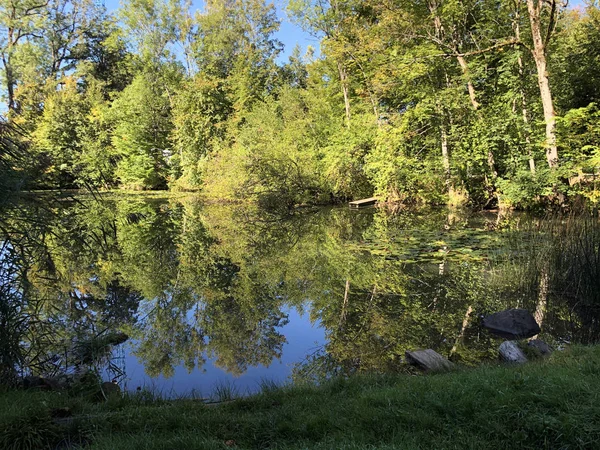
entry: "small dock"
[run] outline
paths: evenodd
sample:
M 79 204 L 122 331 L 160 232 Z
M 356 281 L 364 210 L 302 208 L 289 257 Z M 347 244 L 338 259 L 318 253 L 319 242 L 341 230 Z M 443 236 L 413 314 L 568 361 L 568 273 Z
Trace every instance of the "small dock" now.
M 350 209 L 351 208 L 359 208 L 371 206 L 375 205 L 377 202 L 377 198 L 373 197 L 365 199 L 349 202 Z

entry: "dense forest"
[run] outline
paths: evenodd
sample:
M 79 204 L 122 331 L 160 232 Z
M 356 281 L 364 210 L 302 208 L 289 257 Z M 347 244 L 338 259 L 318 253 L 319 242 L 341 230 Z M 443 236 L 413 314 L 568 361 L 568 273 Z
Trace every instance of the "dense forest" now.
M 600 4 L 595 0 L 574 8 L 559 0 L 289 0 L 287 15 L 320 42 L 319 49 L 294 50 L 286 63 L 282 61 L 283 45 L 274 37 L 280 25 L 275 6 L 262 0 L 206 0 L 203 10 L 194 12 L 188 0 L 125 0 L 114 15 L 92 0 L 0 0 L 0 64 L 4 112 L 1 161 L 2 188 L 54 189 L 60 188 L 197 190 L 220 200 L 247 199 L 267 206 L 325 202 L 374 195 L 392 201 L 431 203 L 468 203 L 478 206 L 504 205 L 525 208 L 584 196 L 594 202 L 599 196 L 595 180 L 600 154 Z M 27 149 L 17 157 L 9 150 L 14 147 Z

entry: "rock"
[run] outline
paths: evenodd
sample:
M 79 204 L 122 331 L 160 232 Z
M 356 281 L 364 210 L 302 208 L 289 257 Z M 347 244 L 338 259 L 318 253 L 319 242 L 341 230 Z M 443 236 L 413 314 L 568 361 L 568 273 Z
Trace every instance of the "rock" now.
M 50 413 L 52 418 L 60 419 L 70 417 L 73 415 L 71 409 L 67 407 L 60 407 L 62 408 L 57 408 L 51 409 Z
M 455 366 L 444 357 L 431 349 L 426 349 L 428 350 L 408 351 L 406 353 L 407 362 L 412 365 L 419 367 L 424 370 L 434 372 L 451 370 Z
M 47 378 L 42 379 L 46 385 L 50 390 L 57 391 L 62 390 L 68 387 L 68 383 L 64 377 L 51 377 Z
M 540 328 L 532 315 L 527 310 L 521 309 L 512 309 L 493 314 L 483 319 L 483 326 L 488 329 L 494 334 L 504 338 L 513 340 L 518 339 L 523 339 L 535 336 L 541 332 Z
M 528 361 L 523 351 L 519 348 L 518 344 L 514 341 L 505 341 L 500 345 L 499 350 L 500 357 L 503 361 L 511 363 L 515 363 L 520 364 L 525 363 Z
M 101 388 L 103 396 L 107 399 L 112 396 L 122 395 L 121 394 L 121 389 L 119 385 L 115 383 L 111 382 L 104 382 L 101 384 Z
M 115 332 L 107 335 L 105 339 L 106 339 L 107 344 L 109 344 L 115 346 L 119 345 L 125 342 L 130 338 L 127 334 L 120 332 Z
M 537 339 L 535 339 L 528 342 L 528 346 L 538 350 L 542 356 L 549 356 L 553 351 L 552 347 L 551 347 L 546 343 L 544 341 Z
M 44 389 L 46 386 L 45 380 L 41 377 L 37 376 L 31 376 L 31 375 L 23 378 L 23 387 L 26 389 L 34 389 L 32 388 Z
M 50 377 L 30 376 L 26 376 L 23 380 L 23 387 L 26 389 L 33 389 L 58 391 L 68 387 L 67 383 L 61 378 L 57 377 Z

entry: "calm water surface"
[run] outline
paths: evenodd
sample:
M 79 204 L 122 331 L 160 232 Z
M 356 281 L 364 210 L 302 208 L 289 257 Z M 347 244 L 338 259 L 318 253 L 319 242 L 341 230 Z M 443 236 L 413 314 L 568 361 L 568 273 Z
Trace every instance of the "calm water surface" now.
M 535 220 L 526 216 L 433 209 L 408 209 L 393 213 L 374 208 L 350 210 L 346 207 L 305 209 L 288 216 L 265 213 L 251 207 L 206 205 L 194 198 L 146 198 L 133 196 L 98 199 L 87 197 L 61 201 L 25 201 L 5 215 L 5 221 L 37 243 L 24 259 L 31 294 L 43 299 L 62 344 L 121 330 L 130 336 L 129 341 L 112 352 L 112 369 L 125 372 L 118 380 L 130 390 L 144 385 L 173 396 L 192 392 L 208 397 L 218 386 L 231 385 L 241 392 L 255 391 L 266 380 L 282 383 L 292 379 L 321 379 L 338 373 L 401 371 L 404 351 L 429 347 L 462 364 L 473 364 L 496 355 L 497 341 L 480 329 L 480 316 L 509 307 L 525 307 L 535 312 L 540 297 L 515 292 L 519 264 L 527 259 L 516 243 L 529 239 L 525 224 Z M 548 299 L 543 316 L 543 336 L 554 344 L 577 339 L 580 323 L 569 305 Z

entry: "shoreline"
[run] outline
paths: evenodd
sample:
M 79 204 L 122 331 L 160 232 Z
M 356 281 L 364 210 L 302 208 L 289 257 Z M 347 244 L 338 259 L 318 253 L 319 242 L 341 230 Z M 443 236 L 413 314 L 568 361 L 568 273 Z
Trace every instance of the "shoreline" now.
M 0 394 L 0 427 L 6 431 L 0 441 L 2 448 L 27 448 L 16 444 L 26 441 L 34 431 L 41 445 L 33 448 L 51 448 L 59 442 L 77 443 L 82 448 L 98 449 L 237 448 L 382 448 L 592 448 L 600 442 L 600 423 L 594 420 L 600 413 L 600 386 L 597 382 L 600 371 L 600 346 L 573 346 L 546 359 L 519 366 L 487 365 L 445 373 L 417 376 L 401 374 L 365 375 L 333 379 L 318 386 L 305 384 L 277 387 L 265 385 L 259 394 L 210 405 L 193 399 L 163 400 L 146 392 L 94 402 L 64 393 L 16 391 Z

